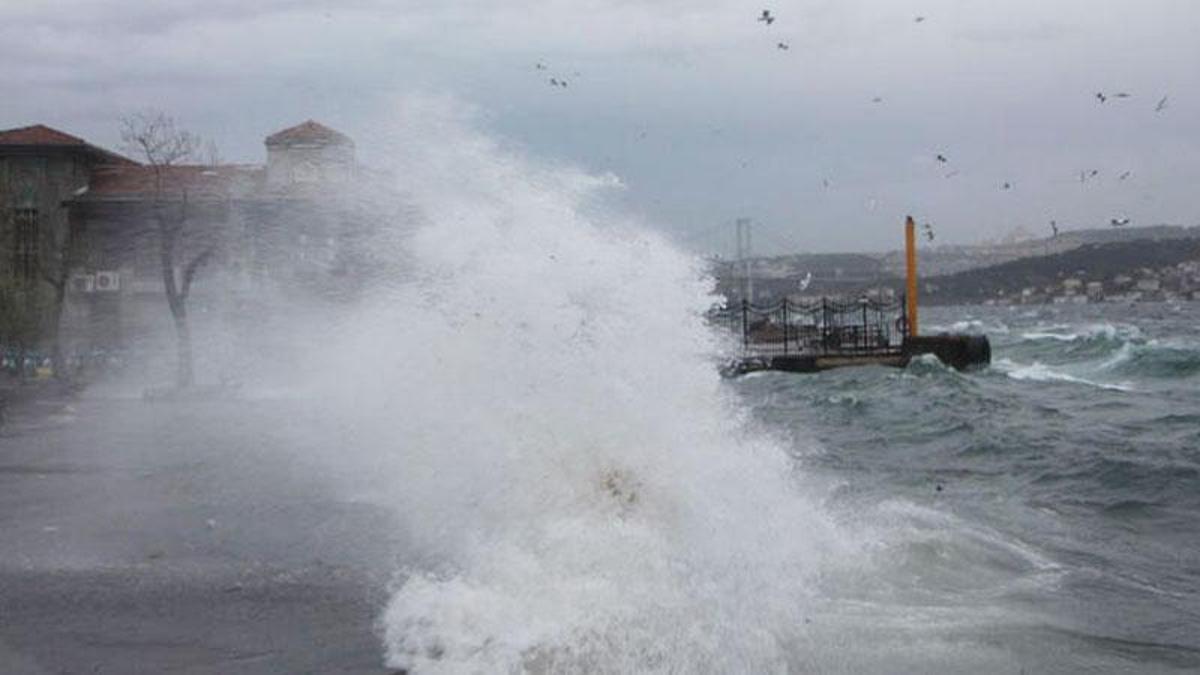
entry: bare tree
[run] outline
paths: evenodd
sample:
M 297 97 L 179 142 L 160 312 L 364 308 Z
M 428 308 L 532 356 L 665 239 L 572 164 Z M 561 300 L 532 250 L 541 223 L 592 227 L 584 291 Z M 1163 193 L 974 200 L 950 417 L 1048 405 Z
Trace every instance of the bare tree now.
M 191 337 L 187 313 L 188 300 L 196 274 L 215 254 L 216 241 L 201 245 L 182 266 L 182 272 L 177 280 L 177 264 L 188 255 L 184 244 L 191 232 L 192 216 L 188 192 L 188 181 L 172 170 L 190 160 L 195 161 L 202 146 L 201 138 L 187 131 L 177 128 L 173 119 L 161 112 L 149 112 L 122 117 L 122 139 L 132 150 L 143 157 L 153 172 L 151 215 L 158 235 L 161 270 L 165 293 L 176 331 L 178 359 L 176 385 L 181 388 L 192 386 L 194 374 Z

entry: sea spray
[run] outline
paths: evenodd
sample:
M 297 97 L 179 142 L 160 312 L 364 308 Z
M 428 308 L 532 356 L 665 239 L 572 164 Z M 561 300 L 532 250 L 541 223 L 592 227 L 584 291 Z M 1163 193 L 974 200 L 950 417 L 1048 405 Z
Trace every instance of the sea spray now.
M 795 489 L 792 464 L 784 448 L 748 430 L 739 408 L 720 384 L 713 361 L 720 344 L 702 318 L 714 300 L 701 266 L 656 237 L 596 206 L 615 180 L 560 167 L 540 166 L 482 136 L 442 101 L 404 109 L 405 186 L 427 222 L 410 239 L 415 258 L 409 280 L 383 291 L 359 320 L 325 399 L 350 421 L 342 451 L 369 457 L 361 465 L 377 479 L 375 498 L 386 500 L 402 517 L 412 545 L 381 623 L 388 664 L 421 672 L 785 672 L 803 622 L 812 580 L 826 559 L 853 556 L 824 513 Z

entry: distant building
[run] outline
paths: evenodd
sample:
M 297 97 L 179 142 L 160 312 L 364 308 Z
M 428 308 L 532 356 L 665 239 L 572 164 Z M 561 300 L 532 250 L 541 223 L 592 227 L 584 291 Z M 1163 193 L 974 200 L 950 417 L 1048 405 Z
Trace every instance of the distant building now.
M 0 132 L 0 274 L 7 278 L 28 281 L 36 280 L 43 253 L 55 241 L 60 240 L 67 228 L 68 211 L 63 204 L 79 191 L 88 187 L 92 176 L 99 167 L 137 167 L 136 162 L 117 154 L 92 145 L 82 139 L 42 125 L 34 125 Z
M 266 137 L 266 165 L 180 165 L 164 167 L 159 175 L 154 168 L 43 125 L 0 131 L 0 275 L 34 284 L 40 263 L 56 253 L 55 247 L 69 235 L 71 280 L 64 323 L 74 349 L 130 347 L 170 319 L 165 304 L 159 242 L 153 211 L 156 204 L 186 215 L 187 225 L 176 262 L 180 266 L 210 246 L 217 252 L 197 277 L 193 302 L 201 313 L 212 306 L 215 294 L 253 314 L 264 297 L 338 297 L 354 291 L 369 271 L 370 234 L 380 221 L 395 216 L 380 205 L 397 203 L 384 198 L 393 188 L 383 176 L 358 165 L 352 139 L 311 119 Z

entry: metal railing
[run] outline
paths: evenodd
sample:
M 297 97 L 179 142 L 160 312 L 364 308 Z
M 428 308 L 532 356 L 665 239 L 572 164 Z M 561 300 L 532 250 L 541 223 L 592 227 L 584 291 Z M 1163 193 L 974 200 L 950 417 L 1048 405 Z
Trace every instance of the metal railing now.
M 748 355 L 854 354 L 898 352 L 908 331 L 904 297 L 896 301 L 880 301 L 865 297 L 855 300 L 822 298 L 819 302 L 799 302 L 786 299 L 772 305 L 756 305 L 744 300 L 737 304 L 717 309 L 710 313 L 710 321 L 740 337 L 743 351 Z

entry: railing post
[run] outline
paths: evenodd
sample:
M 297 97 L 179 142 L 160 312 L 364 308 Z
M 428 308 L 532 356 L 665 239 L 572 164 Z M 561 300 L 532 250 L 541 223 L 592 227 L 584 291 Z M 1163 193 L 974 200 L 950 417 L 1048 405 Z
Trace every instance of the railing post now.
M 747 299 L 743 297 L 742 304 L 742 325 L 743 347 L 743 352 L 748 352 L 749 337 L 748 314 L 749 303 Z
M 782 312 L 784 356 L 788 355 L 789 325 L 788 300 L 786 294 L 783 300 Z
M 828 323 L 829 316 L 827 298 L 822 297 L 822 305 L 821 338 L 822 353 L 828 353 L 829 328 Z
M 863 323 L 862 340 L 862 348 L 865 352 L 869 348 L 868 335 L 868 320 L 867 315 L 868 313 L 867 308 L 868 304 L 865 300 L 862 304 L 862 319 Z

